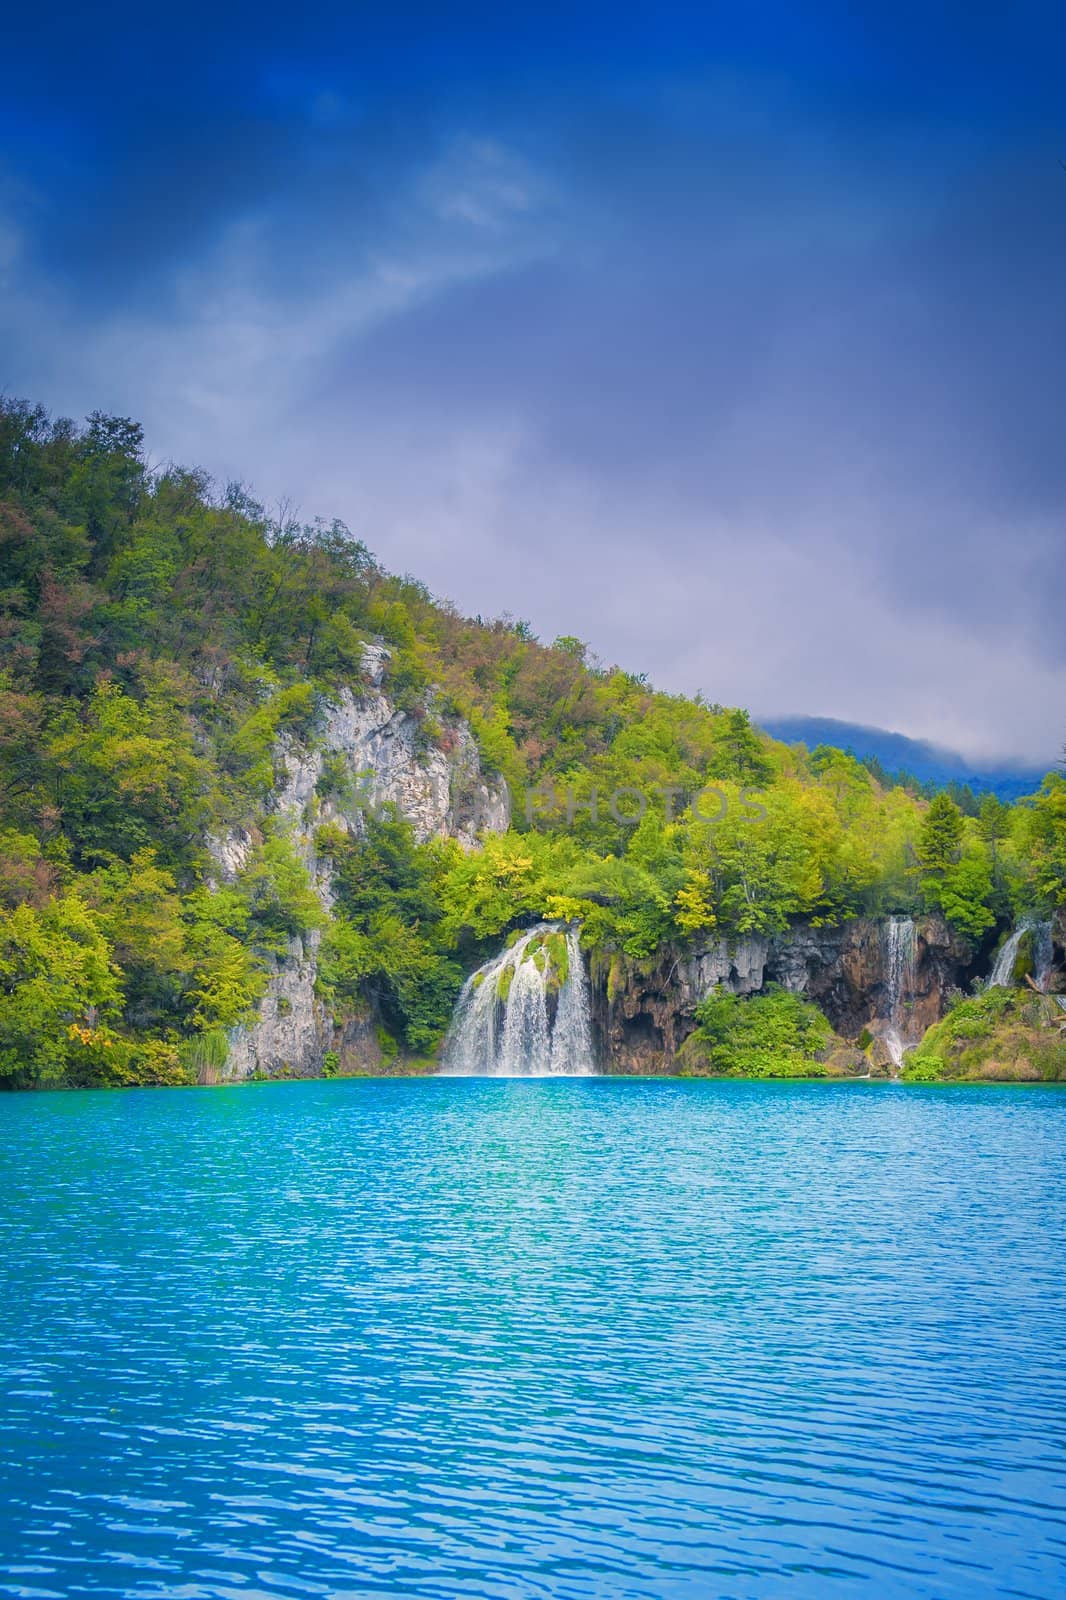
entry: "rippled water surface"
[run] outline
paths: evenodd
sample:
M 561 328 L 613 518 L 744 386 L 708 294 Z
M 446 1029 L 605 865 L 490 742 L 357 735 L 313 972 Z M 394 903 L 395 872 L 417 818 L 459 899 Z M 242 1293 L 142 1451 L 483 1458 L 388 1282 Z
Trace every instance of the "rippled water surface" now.
M 1056 1091 L 620 1081 L 391 1080 L 268 1085 L 219 1090 L 29 1095 L 0 1099 L 0 1594 L 206 1597 L 407 1596 L 895 1597 L 1052 1596 L 1066 1588 L 1066 1185 L 1066 1094 Z

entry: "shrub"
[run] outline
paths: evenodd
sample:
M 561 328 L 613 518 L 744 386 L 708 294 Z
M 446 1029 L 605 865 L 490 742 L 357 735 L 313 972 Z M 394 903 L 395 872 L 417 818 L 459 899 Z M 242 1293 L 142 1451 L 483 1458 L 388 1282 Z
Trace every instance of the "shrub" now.
M 212 1028 L 196 1035 L 182 1043 L 179 1051 L 181 1064 L 193 1082 L 204 1084 L 219 1082 L 221 1071 L 228 1057 L 229 1041 L 227 1032 L 220 1028 Z
M 798 996 L 778 988 L 772 987 L 747 999 L 715 989 L 696 1009 L 696 1030 L 682 1053 L 682 1064 L 693 1068 L 699 1063 L 715 1073 L 753 1077 L 820 1076 L 824 1071 L 816 1055 L 828 1046 L 833 1036 L 831 1026 L 817 1007 Z
M 323 926 L 325 919 L 322 906 L 312 886 L 307 870 L 298 857 L 290 840 L 281 834 L 265 840 L 253 855 L 241 878 L 240 887 L 250 912 L 250 926 L 260 947 L 276 954 L 284 954 L 291 939 Z

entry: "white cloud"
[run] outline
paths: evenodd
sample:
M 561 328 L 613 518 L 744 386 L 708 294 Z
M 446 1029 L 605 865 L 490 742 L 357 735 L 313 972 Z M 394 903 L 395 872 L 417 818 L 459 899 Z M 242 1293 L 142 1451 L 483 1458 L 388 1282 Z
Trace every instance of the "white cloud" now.
M 445 221 L 460 221 L 480 229 L 501 230 L 534 211 L 543 213 L 550 191 L 542 176 L 516 154 L 495 140 L 476 138 L 455 140 L 426 173 L 418 190 L 430 208 Z
M 248 481 L 268 504 L 291 497 L 306 515 L 341 515 L 392 568 L 412 571 L 470 612 L 527 616 L 543 636 L 577 632 L 599 652 L 671 689 L 750 706 L 757 715 L 802 711 L 881 725 L 985 755 L 1046 759 L 1061 746 L 1066 669 L 1032 620 L 1061 561 L 1061 517 L 1003 496 L 993 505 L 972 463 L 999 435 L 956 441 L 970 421 L 944 374 L 958 351 L 937 346 L 939 300 L 909 300 L 916 279 L 889 271 L 893 223 L 883 197 L 837 210 L 821 157 L 785 212 L 743 196 L 739 221 L 718 192 L 710 221 L 685 224 L 688 191 L 624 193 L 605 235 L 588 222 L 611 213 L 612 196 L 585 185 L 579 195 L 502 141 L 452 136 L 376 204 L 339 180 L 327 194 L 271 196 L 230 219 L 210 244 L 131 304 L 86 307 L 71 279 L 45 275 L 11 234 L 0 333 L 9 358 L 0 385 L 70 415 L 100 408 L 139 416 L 154 454 Z M 532 299 L 496 292 L 517 280 Z
M 393 220 L 361 251 L 327 249 L 301 293 L 268 270 L 279 251 L 301 253 L 269 204 L 229 222 L 205 254 L 173 270 L 148 307 L 105 309 L 85 327 L 84 314 L 59 281 L 26 275 L 16 282 L 0 317 L 9 355 L 9 388 L 32 393 L 65 412 L 106 408 L 136 411 L 158 455 L 249 476 L 263 456 L 263 435 L 274 435 L 267 459 L 277 462 L 276 436 L 297 424 L 304 408 L 314 408 L 323 367 L 374 329 L 455 286 L 484 279 L 552 251 L 553 223 L 541 210 L 548 194 L 527 163 L 496 142 L 460 139 L 434 158 L 395 201 Z
M 761 716 L 800 711 L 878 725 L 956 748 L 971 757 L 1050 761 L 1061 745 L 1066 667 L 1044 660 L 1018 621 L 1026 595 L 1003 590 L 1000 619 L 974 632 L 944 609 L 909 607 L 882 584 L 875 552 L 848 542 L 846 509 L 836 528 L 783 532 L 761 523 L 715 522 L 656 486 L 647 496 L 563 469 L 545 470 L 532 433 L 517 420 L 480 430 L 458 427 L 406 433 L 385 418 L 345 467 L 340 441 L 293 440 L 302 496 L 316 494 L 315 509 L 338 509 L 394 567 L 413 571 L 468 612 L 525 616 L 544 637 L 577 632 L 605 659 L 648 674 L 660 686 L 750 708 Z

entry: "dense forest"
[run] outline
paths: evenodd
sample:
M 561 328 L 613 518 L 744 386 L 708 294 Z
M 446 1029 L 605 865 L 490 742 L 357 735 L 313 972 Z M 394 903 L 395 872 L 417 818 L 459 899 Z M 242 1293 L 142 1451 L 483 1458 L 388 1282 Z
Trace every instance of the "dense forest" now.
M 1009 807 L 989 794 L 970 803 L 895 782 L 836 748 L 787 747 L 764 736 L 742 711 L 656 691 L 642 678 L 597 661 L 576 637 L 541 643 L 523 621 L 466 619 L 411 578 L 389 575 L 342 524 L 274 520 L 238 485 L 221 494 L 196 470 L 149 471 L 136 423 L 95 413 L 82 428 L 23 403 L 3 402 L 0 426 L 0 1082 L 189 1082 L 204 1058 L 224 1056 L 228 1032 L 255 1012 L 270 958 L 313 929 L 321 931 L 320 991 L 335 1010 L 372 1005 L 392 1048 L 429 1053 L 438 1043 L 466 971 L 530 918 L 579 919 L 588 950 L 640 959 L 698 936 L 777 932 L 796 919 L 830 924 L 857 914 L 938 910 L 975 947 L 1022 910 L 1052 911 L 1066 903 L 1066 778 L 1050 773 L 1038 793 Z M 369 814 L 360 833 L 322 827 L 317 846 L 333 863 L 336 902 L 328 916 L 283 825 L 270 815 L 279 734 L 313 743 L 323 708 L 345 685 L 359 691 L 368 642 L 386 646 L 384 691 L 417 721 L 425 751 L 450 738 L 448 718 L 467 718 L 485 771 L 506 781 L 517 800 L 511 828 L 471 852 L 448 838 L 418 845 L 400 815 Z M 207 840 L 235 825 L 250 829 L 256 844 L 236 883 L 216 881 Z

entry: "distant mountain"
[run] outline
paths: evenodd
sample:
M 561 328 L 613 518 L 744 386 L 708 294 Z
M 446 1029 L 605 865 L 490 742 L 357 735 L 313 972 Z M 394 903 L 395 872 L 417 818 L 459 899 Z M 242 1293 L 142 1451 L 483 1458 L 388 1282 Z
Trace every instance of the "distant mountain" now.
M 906 772 L 924 783 L 947 785 L 952 782 L 967 785 L 976 793 L 991 792 L 1007 802 L 1038 790 L 1047 769 L 1013 765 L 977 764 L 955 751 L 889 731 L 828 718 L 794 716 L 760 721 L 760 726 L 773 737 L 788 743 L 803 743 L 810 749 L 822 743 L 848 750 L 863 759 L 877 759 L 889 773 Z

